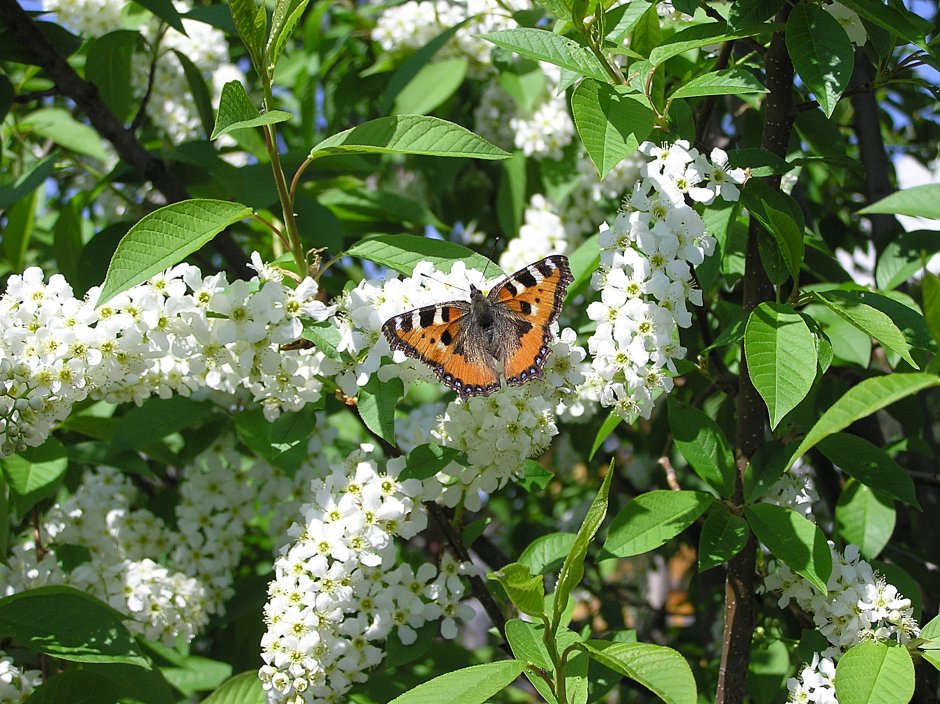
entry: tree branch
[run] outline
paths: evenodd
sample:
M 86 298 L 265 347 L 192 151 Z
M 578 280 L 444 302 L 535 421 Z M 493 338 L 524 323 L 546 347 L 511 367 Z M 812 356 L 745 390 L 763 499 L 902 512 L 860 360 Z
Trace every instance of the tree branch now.
M 145 150 L 133 132 L 126 130 L 121 122 L 101 99 L 95 85 L 82 79 L 46 39 L 28 13 L 14 0 L 0 0 L 0 23 L 6 26 L 24 50 L 29 51 L 35 61 L 55 83 L 60 93 L 69 98 L 82 110 L 95 130 L 113 145 L 121 160 L 138 171 L 156 187 L 170 203 L 191 198 L 178 179 L 167 169 L 165 164 Z M 228 233 L 220 233 L 213 241 L 213 245 L 236 275 L 247 279 L 252 272 L 247 266 L 248 259 Z

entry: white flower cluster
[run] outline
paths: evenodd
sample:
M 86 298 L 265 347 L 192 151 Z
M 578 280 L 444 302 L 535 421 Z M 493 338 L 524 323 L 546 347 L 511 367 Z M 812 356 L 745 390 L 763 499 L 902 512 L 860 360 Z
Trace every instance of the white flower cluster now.
M 574 124 L 568 112 L 566 97 L 563 92 L 561 95 L 549 95 L 528 117 L 518 116 L 510 118 L 509 123 L 514 135 L 514 146 L 519 149 L 528 157 L 558 159 L 562 158 L 562 150 L 571 143 L 575 133 Z
M 249 281 L 228 282 L 222 273 L 203 277 L 194 266 L 179 265 L 95 308 L 98 290 L 93 288 L 84 299 L 77 299 L 62 275 L 53 275 L 46 284 L 38 267 L 9 278 L 6 293 L 0 296 L 0 451 L 6 456 L 25 447 L 41 445 L 55 423 L 66 417 L 74 404 L 88 396 L 113 402 L 142 401 L 152 395 L 206 395 L 209 391 L 231 394 L 246 389 L 271 420 L 284 410 L 297 410 L 320 397 L 322 383 L 316 378 L 325 356 L 315 350 L 282 352 L 278 347 L 301 336 L 303 317 L 324 321 L 333 310 L 316 300 L 317 284 L 308 278 L 291 290 L 254 256 L 255 268 L 262 274 Z
M 406 464 L 404 458 L 388 460 L 383 471 L 374 459 L 372 445 L 363 445 L 323 479 L 311 482 L 309 501 L 301 508 L 302 522 L 291 527 L 292 544 L 285 546 L 275 564 L 275 579 L 269 586 L 269 600 L 264 609 L 268 629 L 262 640 L 264 666 L 258 672 L 270 702 L 340 702 L 353 683 L 365 681 L 365 671 L 382 661 L 383 651 L 376 645 L 394 632 L 403 644 L 414 643 L 417 629 L 429 621 L 443 617 L 442 636 L 455 637 L 457 620 L 470 618 L 474 611 L 460 602 L 465 588 L 457 573 L 466 573 L 468 568 L 446 560 L 439 571 L 425 564 L 415 572 L 407 563 L 396 567 L 395 537 L 412 538 L 426 526 L 426 517 L 420 506 L 422 483 L 415 479 L 399 481 L 397 477 Z
M 56 19 L 61 24 L 80 35 L 88 37 L 98 37 L 121 28 L 123 22 L 122 17 L 125 4 L 114 0 L 42 0 L 41 4 L 43 11 L 55 13 Z
M 22 704 L 29 699 L 34 689 L 42 685 L 42 673 L 38 670 L 25 670 L 16 666 L 11 658 L 0 650 L 0 701 L 9 704 Z
M 709 205 L 717 196 L 733 201 L 739 197 L 738 184 L 743 183 L 746 174 L 740 169 L 728 169 L 727 154 L 718 148 L 712 151 L 710 160 L 682 140 L 660 148 L 646 141 L 639 150 L 650 159 L 640 168 L 640 178 L 611 227 L 602 224 L 600 235 L 601 265 L 592 282 L 601 292 L 601 300 L 588 306 L 588 316 L 598 324 L 588 343 L 594 360 L 587 385 L 596 392 L 602 405 L 614 408 L 628 422 L 639 416 L 648 417 L 656 396 L 671 389 L 676 369 L 673 360 L 686 354 L 678 339 L 678 327 L 690 327 L 692 318 L 686 304 L 702 305 L 702 293 L 695 288 L 690 265 L 698 265 L 714 250 L 715 240 L 706 233 L 704 221 L 685 199 Z
M 410 0 L 401 4 L 388 7 L 382 11 L 372 32 L 372 37 L 385 51 L 393 53 L 411 51 L 421 48 L 441 33 L 465 21 L 450 42 L 438 52 L 439 56 L 465 56 L 472 60 L 471 73 L 478 76 L 486 72 L 491 65 L 490 55 L 493 45 L 480 37 L 481 35 L 518 26 L 511 14 L 529 7 L 525 0 Z
M 846 547 L 844 554 L 839 552 L 830 541 L 833 569 L 827 584 L 828 595 L 823 595 L 807 580 L 781 563 L 763 580 L 766 591 L 780 592 L 778 603 L 782 609 L 793 599 L 800 608 L 812 615 L 815 624 L 831 645 L 819 655 L 825 658 L 837 659 L 847 648 L 866 640 L 892 640 L 903 644 L 918 636 L 920 629 L 914 618 L 910 600 L 901 596 L 897 589 L 874 571 L 870 564 L 861 559 L 857 546 L 851 545 Z
M 835 691 L 835 664 L 830 658 L 820 658 L 819 654 L 814 654 L 812 662 L 804 666 L 797 678 L 788 678 L 787 685 L 789 694 L 788 701 L 797 704 L 838 704 Z
M 173 572 L 145 555 L 159 556 L 169 551 L 173 536 L 160 519 L 144 509 L 130 509 L 130 502 L 136 493 L 128 478 L 115 469 L 100 466 L 97 471 L 86 473 L 82 485 L 68 498 L 52 507 L 43 521 L 43 532 L 48 542 L 39 560 L 34 542 L 25 540 L 15 546 L 8 564 L 0 566 L 0 591 L 8 595 L 47 584 L 66 584 L 96 596 L 126 616 L 125 623 L 131 632 L 173 647 L 180 636 L 189 642 L 208 621 L 206 591 L 198 581 L 181 572 Z M 84 549 L 89 558 L 67 571 L 60 568 L 57 559 L 61 546 Z
M 815 522 L 814 505 L 819 501 L 820 497 L 816 489 L 812 473 L 808 466 L 800 458 L 767 492 L 762 498 L 760 502 L 791 508 L 806 518 Z

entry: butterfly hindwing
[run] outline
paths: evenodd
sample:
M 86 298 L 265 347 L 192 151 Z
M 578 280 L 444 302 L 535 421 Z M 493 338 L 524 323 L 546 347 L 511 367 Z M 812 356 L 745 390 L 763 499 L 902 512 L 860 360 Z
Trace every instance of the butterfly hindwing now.
M 382 330 L 392 350 L 397 350 L 426 364 L 433 370 L 440 381 L 463 396 L 491 393 L 499 387 L 498 376 L 492 364 L 477 349 L 467 334 L 472 325 L 468 304 L 462 300 L 419 308 L 391 318 L 383 326 Z

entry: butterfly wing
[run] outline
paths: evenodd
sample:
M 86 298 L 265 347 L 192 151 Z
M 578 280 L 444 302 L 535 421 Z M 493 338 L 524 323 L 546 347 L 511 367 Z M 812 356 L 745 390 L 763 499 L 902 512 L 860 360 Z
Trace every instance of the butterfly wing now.
M 439 380 L 465 398 L 471 395 L 487 395 L 499 388 L 499 378 L 492 362 L 474 340 L 471 330 L 473 322 L 469 304 L 463 301 L 454 301 L 415 309 L 391 318 L 383 324 L 382 330 L 392 350 L 397 350 L 428 365 L 435 373 Z
M 507 329 L 511 332 L 501 335 L 499 353 L 507 382 L 512 385 L 519 385 L 534 377 L 539 379 L 551 349 L 552 337 L 548 326 L 557 319 L 568 287 L 573 280 L 567 258 L 561 255 L 553 255 L 531 264 L 508 277 L 491 291 L 488 297 L 494 308 L 511 321 Z

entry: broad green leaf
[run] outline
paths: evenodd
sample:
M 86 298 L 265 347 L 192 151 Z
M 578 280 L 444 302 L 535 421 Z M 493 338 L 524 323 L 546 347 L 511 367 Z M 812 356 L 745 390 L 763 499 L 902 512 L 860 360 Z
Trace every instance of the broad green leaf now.
M 342 361 L 342 353 L 337 349 L 341 342 L 341 334 L 336 325 L 328 320 L 323 321 L 303 320 L 304 327 L 302 337 L 313 342 L 317 349 L 330 358 L 338 361 Z
M 518 563 L 511 563 L 498 570 L 487 575 L 490 580 L 496 581 L 501 585 L 512 602 L 521 612 L 533 617 L 539 617 L 544 613 L 545 603 L 544 578 L 540 575 L 532 575 L 528 566 Z
M 736 94 L 767 93 L 768 89 L 749 71 L 737 68 L 730 68 L 707 73 L 692 79 L 682 84 L 669 98 L 674 99 L 718 95 Z
M 518 479 L 518 483 L 527 491 L 531 493 L 535 493 L 544 490 L 554 477 L 553 473 L 535 460 L 530 459 L 523 461 L 522 470 L 522 476 Z
M 762 303 L 750 314 L 745 331 L 744 348 L 749 375 L 755 387 L 767 405 L 771 427 L 776 428 L 782 418 L 806 397 L 811 388 L 816 375 L 817 355 L 815 339 L 802 317 L 786 305 Z
M 639 144 L 647 138 L 653 128 L 654 114 L 644 97 L 634 94 L 628 94 L 607 84 L 586 78 L 576 88 L 571 99 L 571 104 L 575 125 L 587 151 L 603 180 L 612 168 L 637 150 Z
M 2 235 L 2 243 L 4 252 L 11 268 L 15 271 L 23 271 L 25 263 L 25 259 L 36 222 L 36 214 L 39 191 L 33 191 L 7 209 L 4 214 L 6 220 Z
M 19 201 L 25 196 L 38 188 L 52 175 L 56 168 L 57 155 L 53 153 L 40 161 L 33 164 L 25 174 L 14 182 L 8 182 L 3 178 L 4 185 L 0 185 L 0 209 L 5 209 Z
M 599 429 L 595 437 L 589 457 L 591 460 L 607 438 L 620 424 L 622 420 L 616 409 L 611 411 L 607 418 Z
M 516 237 L 523 221 L 527 198 L 527 161 L 521 153 L 502 162 L 497 194 L 496 212 L 499 226 L 507 238 Z
M 786 31 L 786 42 L 788 51 L 796 71 L 809 90 L 813 93 L 827 118 L 831 116 L 851 76 L 854 60 L 854 48 L 844 29 L 834 17 L 820 6 L 809 4 L 799 4 L 793 8 L 788 19 Z
M 223 86 L 217 115 L 210 139 L 215 140 L 220 136 L 240 129 L 251 128 L 287 121 L 291 118 L 291 114 L 277 109 L 262 113 L 252 104 L 242 84 L 238 81 L 230 81 Z
M 179 667 L 162 667 L 161 671 L 166 680 L 182 692 L 192 695 L 197 692 L 212 691 L 219 687 L 232 676 L 232 666 L 227 663 L 198 656 L 191 655 L 184 659 Z
M 751 503 L 766 495 L 783 475 L 786 462 L 789 456 L 786 446 L 780 440 L 774 440 L 763 443 L 749 459 L 745 472 L 744 483 L 745 501 Z
M 630 2 L 615 6 L 608 10 L 605 14 L 605 26 L 607 33 L 607 40 L 611 43 L 618 46 L 622 45 L 624 40 L 632 33 L 637 24 L 649 9 L 645 3 Z
M 586 514 L 571 550 L 565 560 L 560 571 L 554 595 L 554 607 L 551 621 L 553 630 L 557 630 L 571 591 L 580 583 L 584 573 L 584 563 L 588 548 L 606 516 L 609 490 L 614 472 L 614 463 L 612 459 L 601 486 Z
M 659 547 L 686 529 L 714 503 L 714 498 L 705 492 L 693 491 L 674 491 L 656 490 L 637 496 L 618 513 L 610 527 L 604 548 L 605 552 L 614 557 L 628 557 L 644 553 Z
M 420 480 L 425 480 L 435 475 L 457 458 L 460 453 L 458 449 L 429 444 L 424 444 L 416 447 L 408 453 L 405 467 L 399 476 L 400 481 L 413 478 Z
M 861 381 L 850 389 L 828 409 L 810 430 L 791 457 L 787 465 L 787 470 L 807 451 L 829 435 L 841 431 L 852 423 L 873 413 L 901 399 L 925 389 L 940 385 L 940 376 L 922 373 L 894 373 Z
M 192 102 L 196 109 L 199 116 L 204 135 L 209 136 L 212 131 L 214 120 L 211 95 L 208 86 L 200 68 L 195 65 L 185 53 L 174 49 L 173 53 L 179 61 L 190 89 Z
M 904 189 L 896 192 L 860 210 L 857 214 L 897 214 L 934 219 L 940 219 L 940 184 L 932 183 Z
M 840 535 L 845 543 L 857 545 L 863 557 L 868 560 L 876 559 L 887 544 L 895 528 L 896 514 L 893 502 L 884 498 L 866 486 L 853 480 L 844 485 L 837 504 L 835 514 L 835 523 Z
M 895 36 L 899 36 L 912 43 L 916 43 L 928 33 L 933 31 L 933 25 L 925 18 L 894 5 L 885 3 L 881 0 L 846 0 L 842 4 L 851 9 L 863 18 L 883 28 Z
M 514 56 L 512 61 L 498 64 L 499 74 L 499 83 L 513 99 L 523 114 L 533 114 L 547 92 L 547 78 L 545 73 L 538 62 L 533 60 Z
M 745 148 L 735 150 L 729 154 L 729 164 L 733 167 L 749 169 L 751 177 L 763 177 L 775 175 L 784 175 L 796 167 L 786 160 L 767 150 L 759 148 Z M 799 241 L 802 243 L 802 236 Z
M 130 229 L 120 242 L 113 256 L 97 303 L 99 307 L 119 293 L 147 280 L 152 276 L 181 261 L 190 254 L 196 251 L 224 229 L 250 215 L 251 209 L 238 203 L 205 199 L 194 199 L 171 204 L 146 215 Z
M 929 329 L 935 341 L 940 343 L 940 278 L 929 272 L 925 272 L 922 282 L 922 291 L 924 316 Z
M 746 520 L 740 516 L 729 513 L 724 507 L 717 507 L 708 514 L 702 527 L 699 544 L 698 562 L 700 571 L 705 571 L 728 561 L 742 550 L 747 543 L 749 532 Z
M 394 417 L 397 403 L 403 394 L 403 382 L 399 379 L 392 379 L 386 382 L 381 382 L 376 375 L 372 375 L 365 386 L 360 387 L 358 393 L 358 411 L 367 428 L 380 437 L 391 443 L 395 443 L 394 424 Z
M 533 574 L 545 574 L 562 562 L 573 547 L 577 536 L 573 533 L 551 533 L 535 539 L 525 549 L 519 557 L 519 562 L 529 567 Z
M 187 35 L 180 14 L 171 0 L 134 0 L 135 3 L 148 10 L 157 17 L 165 22 L 182 34 Z
M 875 296 L 863 291 L 813 291 L 812 296 L 847 321 L 881 343 L 885 347 L 897 353 L 914 368 L 919 368 L 910 353 L 910 346 L 903 333 L 889 316 L 866 302 L 866 298 Z
M 316 413 L 312 403 L 300 410 L 281 414 L 273 423 L 265 418 L 262 411 L 256 406 L 250 406 L 235 415 L 235 429 L 240 439 L 256 454 L 293 475 L 307 458 L 308 438 L 316 425 Z
M 36 110 L 23 117 L 19 124 L 19 129 L 25 132 L 32 132 L 49 140 L 68 150 L 102 161 L 107 161 L 109 156 L 98 133 L 90 126 L 78 121 L 66 109 L 49 107 Z
M 398 115 L 372 120 L 329 137 L 314 146 L 309 155 L 310 159 L 339 153 L 355 154 L 390 153 L 453 157 L 461 157 L 494 160 L 509 158 L 511 155 L 461 126 L 436 117 L 417 115 Z
M 544 640 L 544 625 L 526 622 L 516 619 L 506 622 L 505 633 L 513 654 L 517 660 L 528 664 L 523 673 L 543 698 L 547 704 L 557 704 L 557 699 L 543 678 L 533 671 L 533 666 L 547 673 L 554 673 L 554 668 Z
M 278 0 L 275 5 L 271 20 L 271 26 L 266 48 L 266 57 L 269 65 L 275 65 L 292 33 L 308 4 L 310 0 Z
M 12 502 L 19 516 L 24 517 L 35 504 L 44 499 L 55 495 L 68 466 L 68 458 L 65 447 L 56 437 L 48 437 L 43 444 L 37 447 L 29 447 L 20 452 L 0 459 L 0 467 L 10 490 Z
M 347 255 L 363 258 L 389 267 L 406 275 L 411 275 L 415 265 L 422 260 L 431 262 L 437 269 L 449 272 L 455 262 L 464 261 L 468 269 L 482 271 L 486 270 L 488 274 L 500 274 L 501 269 L 482 255 L 455 243 L 412 235 L 384 235 L 358 242 L 348 250 Z
M 229 5 L 235 27 L 239 36 L 246 48 L 256 69 L 260 67 L 262 63 L 263 48 L 265 41 L 263 24 L 260 29 L 256 21 L 259 9 L 256 4 L 255 0 L 230 0 Z
M 764 212 L 770 226 L 768 230 L 774 238 L 786 265 L 788 271 L 794 282 L 798 281 L 804 253 L 803 236 L 796 222 L 786 213 L 775 209 L 770 203 L 764 202 Z
M 856 365 L 862 369 L 867 369 L 870 363 L 872 350 L 872 342 L 870 336 L 863 332 L 827 307 L 820 304 L 812 304 L 803 309 L 803 312 L 822 328 L 825 335 L 830 344 L 833 355 L 839 359 Z
M 774 556 L 811 582 L 823 594 L 827 594 L 827 585 L 832 569 L 831 551 L 824 535 L 816 525 L 792 509 L 765 503 L 761 503 L 745 508 L 745 515 L 751 528 L 760 542 L 764 544 Z
M 913 663 L 907 649 L 902 645 L 873 642 L 863 642 L 849 649 L 838 662 L 835 677 L 836 695 L 840 704 L 891 704 L 909 701 L 914 694 L 915 684 L 915 675 Z
M 856 480 L 886 496 L 906 503 L 919 509 L 914 484 L 907 472 L 882 449 L 859 436 L 843 433 L 835 433 L 819 442 L 818 448 L 830 461 Z
M 557 18 L 563 20 L 568 20 L 571 14 L 570 5 L 570 1 L 566 0 L 536 0 L 536 2 L 551 13 Z
M 741 28 L 763 22 L 776 14 L 785 5 L 785 0 L 736 0 L 731 7 L 728 16 L 728 24 L 733 28 Z
M 394 72 L 389 80 L 381 99 L 380 110 L 382 114 L 390 112 L 397 96 L 418 74 L 422 69 L 430 63 L 439 50 L 449 42 L 455 35 L 471 18 L 467 18 L 442 32 L 438 35 L 409 55 Z
M 889 291 L 896 288 L 913 275 L 924 268 L 933 255 L 940 251 L 940 237 L 937 232 L 928 230 L 919 230 L 910 232 L 905 232 L 893 237 L 879 256 L 875 272 L 877 287 L 882 290 Z
M 515 28 L 481 35 L 481 37 L 502 48 L 536 60 L 544 61 L 564 68 L 586 77 L 606 82 L 609 77 L 599 59 L 587 48 L 570 39 L 545 30 L 530 28 Z
M 426 64 L 396 96 L 391 110 L 392 114 L 408 114 L 425 115 L 433 111 L 451 97 L 462 84 L 466 76 L 469 65 L 468 59 L 463 57 L 445 59 Z
M 181 396 L 175 395 L 165 399 L 154 397 L 147 399 L 140 407 L 133 407 L 125 414 L 119 418 L 110 446 L 111 454 L 116 455 L 126 450 L 143 448 L 162 439 L 168 435 L 198 424 L 212 409 L 211 405 Z
M 256 669 L 241 673 L 230 678 L 211 694 L 203 700 L 203 704 L 267 704 L 267 698 Z
M 28 699 L 31 704 L 60 704 L 65 701 L 71 704 L 113 704 L 121 701 L 123 692 L 102 673 L 83 670 L 68 670 L 54 675 L 35 689 Z
M 644 643 L 634 643 L 612 642 L 601 640 L 591 640 L 582 645 L 593 660 L 635 681 L 648 689 L 668 704 L 694 704 L 697 700 L 697 692 L 696 683 L 692 671 L 684 657 L 676 651 L 667 647 Z
M 659 66 L 667 60 L 691 50 L 707 46 L 712 46 L 723 42 L 752 36 L 763 33 L 770 33 L 774 29 L 772 25 L 762 25 L 750 27 L 739 31 L 730 31 L 727 25 L 722 22 L 711 22 L 692 25 L 677 32 L 654 48 L 649 55 L 649 61 L 655 66 Z
M 681 405 L 673 399 L 669 400 L 669 424 L 677 448 L 699 477 L 707 483 L 723 498 L 730 498 L 733 491 L 735 474 L 735 462 L 730 444 L 715 421 L 699 409 Z
M 96 86 L 100 96 L 119 120 L 123 121 L 130 113 L 132 102 L 131 59 L 135 51 L 142 43 L 142 37 L 138 31 L 117 30 L 96 38 L 89 43 L 85 67 L 85 78 Z
M 390 191 L 364 188 L 336 189 L 327 190 L 319 196 L 318 201 L 338 218 L 345 221 L 356 221 L 368 223 L 381 222 L 405 222 L 420 225 L 430 225 L 442 231 L 450 228 L 423 204 L 399 194 Z
M 81 208 L 79 199 L 74 198 L 62 204 L 59 216 L 53 229 L 53 252 L 58 270 L 75 287 L 79 279 L 78 264 L 83 245 L 83 241 Z
M 484 704 L 494 695 L 509 685 L 521 674 L 525 667 L 525 663 L 517 660 L 504 660 L 468 667 L 447 673 L 422 684 L 390 701 L 389 704 Z
M 56 585 L 41 587 L 25 591 L 0 599 L 0 634 L 11 638 L 26 648 L 68 661 L 126 663 L 148 668 L 149 664 L 143 656 L 133 638 L 122 623 L 122 615 L 94 597 L 70 587 Z
M 599 268 L 600 260 L 600 253 L 597 233 L 584 241 L 578 247 L 569 257 L 569 264 L 572 272 L 573 280 L 566 293 L 565 302 L 569 301 L 584 291 L 589 283 L 595 271 Z

